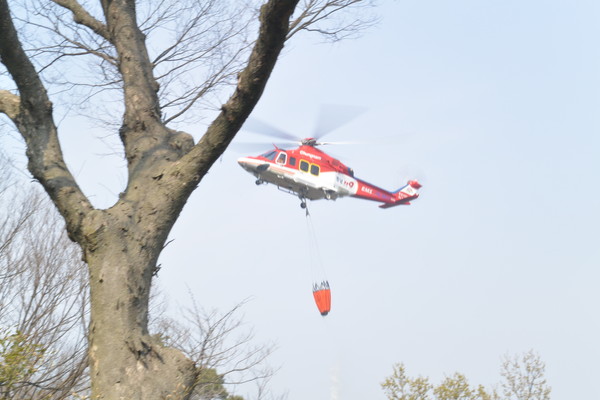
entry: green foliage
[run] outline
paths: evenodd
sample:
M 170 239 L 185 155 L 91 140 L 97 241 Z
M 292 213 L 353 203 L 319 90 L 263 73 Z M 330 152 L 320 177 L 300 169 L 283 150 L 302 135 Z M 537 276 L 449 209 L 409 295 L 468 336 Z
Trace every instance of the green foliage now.
M 210 400 L 217 399 L 222 400 L 227 398 L 228 394 L 223 385 L 224 383 L 224 379 L 222 375 L 217 374 L 216 370 L 211 368 L 203 368 L 198 375 L 195 393 L 199 399 L 206 400 Z
M 389 400 L 550 400 L 551 389 L 544 378 L 545 366 L 538 355 L 531 350 L 518 357 L 505 357 L 500 373 L 502 379 L 500 383 L 502 390 L 501 396 L 495 390 L 489 391 L 482 386 L 472 387 L 465 376 L 459 373 L 455 373 L 451 376 L 447 377 L 437 386 L 431 384 L 427 377 L 412 378 L 407 376 L 404 364 L 395 364 L 392 376 L 387 377 L 381 385 L 386 395 Z
M 223 375 L 218 374 L 214 368 L 202 368 L 198 375 L 195 388 L 193 393 L 192 398 L 198 400 L 244 400 L 244 397 L 230 395 L 227 391 L 224 386 L 225 383 Z
M 405 368 L 403 364 L 395 364 L 392 376 L 389 377 L 381 384 L 389 400 L 430 400 L 429 392 L 434 387 L 429 383 L 428 378 L 419 377 L 414 379 L 407 376 Z
M 484 387 L 480 385 L 476 388 L 471 388 L 465 376 L 459 373 L 455 373 L 453 376 L 445 378 L 443 382 L 438 386 L 434 388 L 434 392 L 436 400 L 492 400 L 492 395 L 488 394 Z
M 45 350 L 41 345 L 28 342 L 27 336 L 20 332 L 12 333 L 3 332 L 0 337 L 0 394 L 1 398 L 9 398 L 11 392 L 17 387 L 25 382 L 27 378 L 34 374 L 38 365 L 43 358 Z
M 531 350 L 520 357 L 517 356 L 513 357 L 505 356 L 501 371 L 501 374 L 504 379 L 501 385 L 503 389 L 504 399 L 509 400 L 549 400 L 551 389 L 548 385 L 544 376 L 545 372 L 545 365 L 538 354 Z
M 443 382 L 436 386 L 432 385 L 427 377 L 423 377 L 411 378 L 406 375 L 406 371 L 403 364 L 395 364 L 393 374 L 382 383 L 382 387 L 386 395 L 389 400 L 490 400 L 495 399 L 481 386 L 472 389 L 464 375 L 457 373 L 450 377 L 445 378 Z

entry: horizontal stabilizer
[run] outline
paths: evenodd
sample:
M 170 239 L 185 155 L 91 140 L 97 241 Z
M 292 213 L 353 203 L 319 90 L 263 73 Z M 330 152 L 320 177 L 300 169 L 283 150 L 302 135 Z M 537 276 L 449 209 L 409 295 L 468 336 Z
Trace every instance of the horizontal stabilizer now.
M 408 201 L 398 201 L 400 202 L 386 203 L 379 205 L 379 207 L 384 209 L 389 208 L 400 205 L 408 205 L 412 204 Z

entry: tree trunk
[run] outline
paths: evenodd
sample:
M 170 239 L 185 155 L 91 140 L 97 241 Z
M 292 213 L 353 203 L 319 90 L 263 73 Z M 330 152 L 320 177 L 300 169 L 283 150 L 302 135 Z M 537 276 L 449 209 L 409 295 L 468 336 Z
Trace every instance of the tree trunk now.
M 150 336 L 148 332 L 148 303 L 151 281 L 158 257 L 172 222 L 159 220 L 148 215 L 143 216 L 128 207 L 126 202 L 120 202 L 115 207 L 105 211 L 95 211 L 87 218 L 85 255 L 90 271 L 91 309 L 91 321 L 89 333 L 89 348 L 92 383 L 92 399 L 186 399 L 192 390 L 196 374 L 194 363 L 177 350 L 164 347 L 157 338 Z

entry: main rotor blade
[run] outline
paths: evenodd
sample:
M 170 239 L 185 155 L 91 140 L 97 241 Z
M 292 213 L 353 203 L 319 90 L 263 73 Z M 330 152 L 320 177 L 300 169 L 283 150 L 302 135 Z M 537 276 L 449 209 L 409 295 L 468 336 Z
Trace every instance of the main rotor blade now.
M 294 143 L 298 143 L 299 139 L 295 136 L 287 132 L 283 131 L 255 118 L 250 117 L 246 121 L 241 129 L 273 137 L 290 140 L 294 142 Z
M 315 128 L 313 132 L 313 137 L 318 139 L 336 130 L 359 116 L 366 111 L 365 107 L 356 106 L 334 105 L 326 105 L 321 107 Z
M 277 143 L 263 142 L 261 143 L 257 142 L 253 142 L 233 141 L 229 146 L 233 151 L 240 153 L 259 153 L 261 154 L 270 150 L 274 150 L 275 147 L 282 149 L 287 149 L 290 147 L 289 144 L 279 142 Z
M 359 142 L 353 142 L 343 141 L 327 142 L 322 142 L 320 141 L 315 143 L 320 146 L 323 145 L 353 145 L 362 144 Z

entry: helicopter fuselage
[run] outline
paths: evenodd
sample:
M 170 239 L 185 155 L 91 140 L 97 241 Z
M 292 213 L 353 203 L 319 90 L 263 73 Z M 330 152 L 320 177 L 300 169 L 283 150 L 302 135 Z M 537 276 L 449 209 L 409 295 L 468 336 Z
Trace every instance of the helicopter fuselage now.
M 286 150 L 276 147 L 270 151 L 258 156 L 238 158 L 238 163 L 246 170 L 257 178 L 256 184 L 269 183 L 298 196 L 304 203 L 304 199 L 315 200 L 321 199 L 334 200 L 341 197 L 351 196 L 381 202 L 380 207 L 385 208 L 408 203 L 419 196 L 418 189 L 422 186 L 416 181 L 410 181 L 404 186 L 396 191 L 392 192 L 380 188 L 355 177 L 352 169 L 307 142 L 296 149 Z

